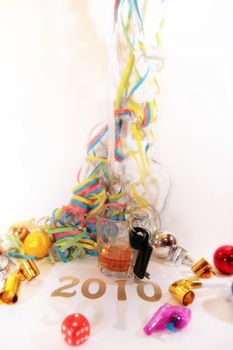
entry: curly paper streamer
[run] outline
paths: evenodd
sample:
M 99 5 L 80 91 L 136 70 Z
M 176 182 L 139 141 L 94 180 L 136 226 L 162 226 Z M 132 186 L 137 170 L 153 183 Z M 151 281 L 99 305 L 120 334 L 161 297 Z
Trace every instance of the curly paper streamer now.
M 124 67 L 118 89 L 115 102 L 115 118 L 117 115 L 116 125 L 116 129 L 119 133 L 119 124 L 122 130 L 126 129 L 128 133 L 121 132 L 117 139 L 116 147 L 117 161 L 122 163 L 122 168 L 118 167 L 118 171 L 124 174 L 120 179 L 125 195 L 127 195 L 128 202 L 132 201 L 137 202 L 142 208 L 146 208 L 152 202 L 148 197 L 148 190 L 147 182 L 156 183 L 156 173 L 154 176 L 150 170 L 151 166 L 150 155 L 150 149 L 153 142 L 153 133 L 151 125 L 156 119 L 157 110 L 156 109 L 157 104 L 155 98 L 148 101 L 143 99 L 143 93 L 148 87 L 148 80 L 152 79 L 154 86 L 154 91 L 159 93 L 159 89 L 156 77 L 152 76 L 151 60 L 157 61 L 161 61 L 161 55 L 153 56 L 149 55 L 149 51 L 146 46 L 144 39 L 144 29 L 142 17 L 137 0 L 131 1 L 122 0 L 116 2 L 115 9 L 116 29 L 119 33 L 118 39 L 119 63 Z M 125 52 L 129 53 L 127 58 Z M 134 174 L 131 172 L 134 168 Z M 124 57 L 122 54 L 124 50 Z
M 111 137 L 110 123 L 97 125 L 92 131 L 87 146 L 87 151 L 84 167 L 81 167 L 78 173 L 78 183 L 73 189 L 70 203 L 62 208 L 55 209 L 51 217 L 44 218 L 37 223 L 37 227 L 49 235 L 53 243 L 48 257 L 51 262 L 60 261 L 66 262 L 77 257 L 96 254 L 96 215 L 107 205 L 116 207 L 125 215 L 135 207 L 146 208 L 152 203 L 148 193 L 154 185 L 153 192 L 157 193 L 156 188 L 157 181 L 156 174 L 151 174 L 151 159 L 150 152 L 154 137 L 152 127 L 157 115 L 157 106 L 155 95 L 160 89 L 154 72 L 161 68 L 163 60 L 160 51 L 161 42 L 159 33 L 155 33 L 157 42 L 153 48 L 147 48 L 144 35 L 143 14 L 137 0 L 116 0 L 114 10 L 114 26 L 117 36 L 117 49 L 119 68 L 122 73 L 116 95 L 114 106 L 114 122 L 115 126 L 113 136 L 115 140 L 113 153 L 114 157 L 114 173 L 109 160 L 108 137 Z M 19 254 L 23 243 L 11 238 L 14 254 Z M 154 91 L 152 99 L 144 99 L 149 90 Z M 146 0 L 142 3 L 145 11 Z M 119 214 L 114 213 L 112 217 L 116 218 Z

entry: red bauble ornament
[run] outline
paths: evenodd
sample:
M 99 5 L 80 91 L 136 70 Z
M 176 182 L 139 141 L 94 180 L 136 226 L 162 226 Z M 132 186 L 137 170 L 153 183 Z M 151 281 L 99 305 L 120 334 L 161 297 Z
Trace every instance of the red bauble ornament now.
M 85 342 L 88 338 L 90 334 L 90 325 L 88 320 L 82 314 L 76 313 L 68 316 L 64 319 L 62 323 L 61 330 L 64 340 L 70 345 L 76 346 L 80 345 Z
M 220 247 L 215 251 L 213 258 L 214 264 L 215 266 L 221 273 L 226 274 L 233 274 L 233 246 L 229 245 L 225 245 Z

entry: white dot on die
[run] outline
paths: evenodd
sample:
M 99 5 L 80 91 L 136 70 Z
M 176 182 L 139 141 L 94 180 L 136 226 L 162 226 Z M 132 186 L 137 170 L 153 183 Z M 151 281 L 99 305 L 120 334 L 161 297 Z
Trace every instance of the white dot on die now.
M 78 316 L 79 318 L 79 314 L 78 314 L 73 315 L 77 318 Z
M 88 331 L 89 327 L 87 326 L 86 325 L 85 330 Z
M 76 333 L 76 336 L 79 336 L 80 332 L 78 330 Z
M 71 343 L 71 339 L 69 337 L 68 342 L 70 345 Z
M 70 337 L 72 334 L 72 333 L 69 329 L 68 334 Z
M 76 342 L 76 345 L 79 345 L 80 341 L 78 339 Z
M 62 328 L 64 330 L 66 330 L 66 326 L 63 325 Z
M 85 332 L 84 331 L 83 327 L 81 330 L 81 333 Z
M 79 324 L 77 322 L 73 322 L 73 324 L 71 324 L 75 327 Z

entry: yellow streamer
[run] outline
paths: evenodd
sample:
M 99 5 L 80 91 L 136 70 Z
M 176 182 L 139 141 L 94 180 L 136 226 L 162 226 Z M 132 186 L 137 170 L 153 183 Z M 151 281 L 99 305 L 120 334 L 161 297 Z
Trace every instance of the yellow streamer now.
M 122 100 L 123 93 L 127 90 L 127 85 L 129 80 L 130 74 L 131 76 L 132 69 L 134 65 L 135 58 L 132 52 L 132 50 L 130 50 L 130 56 L 124 72 L 123 75 L 123 76 L 118 89 L 116 99 L 116 109 L 120 108 Z
M 81 188 L 88 183 L 96 179 L 96 176 L 91 176 L 93 177 L 90 177 L 83 181 L 78 185 L 74 187 L 72 191 L 74 192 Z
M 131 130 L 136 142 L 138 146 L 138 149 L 142 165 L 143 171 L 143 175 L 146 176 L 147 174 L 147 166 L 145 161 L 144 152 L 143 153 L 140 137 L 138 131 L 135 124 L 132 124 L 131 126 Z
M 97 157 L 89 155 L 87 155 L 86 158 L 86 160 L 96 161 L 101 162 L 108 163 L 109 161 L 107 158 Z
M 133 185 L 131 185 L 131 188 L 133 196 L 140 204 L 142 208 L 147 208 L 148 206 L 148 202 L 139 195 L 137 191 L 135 186 Z

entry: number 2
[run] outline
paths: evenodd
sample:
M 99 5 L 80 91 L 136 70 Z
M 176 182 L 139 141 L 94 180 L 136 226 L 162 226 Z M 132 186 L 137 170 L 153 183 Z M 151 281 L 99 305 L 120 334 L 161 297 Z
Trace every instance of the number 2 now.
M 64 292 L 64 290 L 68 289 L 77 285 L 81 281 L 77 278 L 72 276 L 62 276 L 64 277 L 60 277 L 59 280 L 61 282 L 68 280 L 71 280 L 71 282 L 57 289 L 51 293 L 51 296 L 56 297 L 62 297 L 69 298 L 74 296 L 75 294 L 76 296 L 76 291 L 74 290 L 71 292 Z

